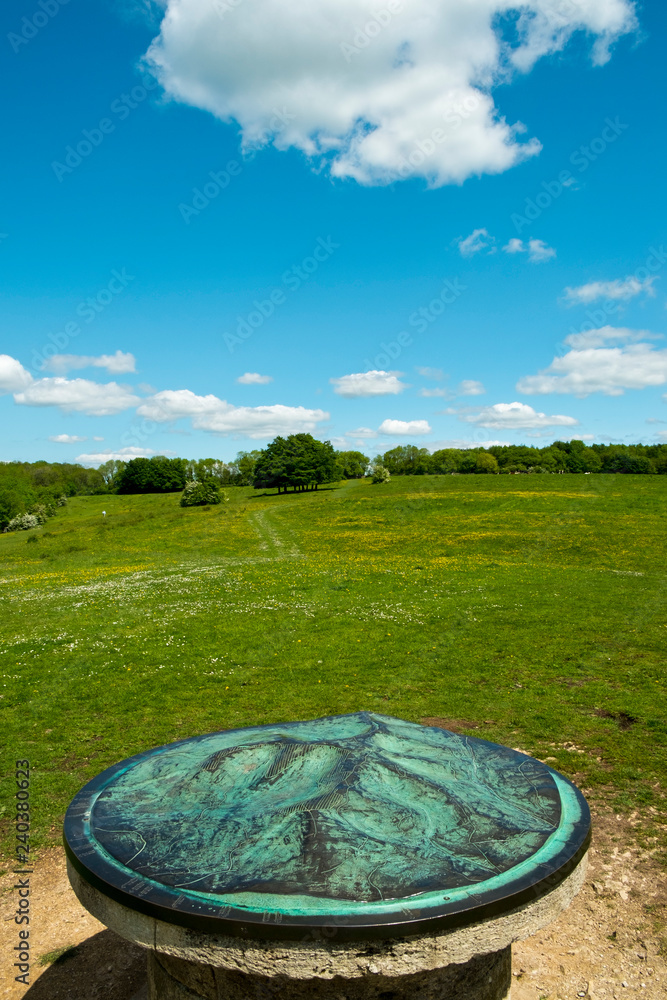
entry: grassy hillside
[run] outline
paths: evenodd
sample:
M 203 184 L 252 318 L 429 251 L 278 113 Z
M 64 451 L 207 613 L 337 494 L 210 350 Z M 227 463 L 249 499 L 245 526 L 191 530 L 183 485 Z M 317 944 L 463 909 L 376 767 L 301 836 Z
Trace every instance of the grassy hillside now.
M 178 495 L 77 497 L 42 529 L 0 536 L 0 725 L 4 747 L 1 773 L 9 779 L 16 759 L 29 758 L 33 769 L 34 837 L 57 836 L 67 802 L 85 781 L 107 765 L 150 746 L 215 729 L 367 709 L 410 719 L 445 718 L 473 734 L 527 750 L 580 781 L 591 794 L 612 796 L 620 807 L 641 804 L 646 814 L 663 808 L 667 755 L 664 654 L 667 636 L 664 526 L 666 481 L 662 476 L 398 477 L 382 487 L 358 480 L 312 493 L 276 497 L 240 487 L 229 491 L 230 502 L 210 509 L 180 509 Z M 4 831 L 10 833 L 13 786 L 5 780 Z

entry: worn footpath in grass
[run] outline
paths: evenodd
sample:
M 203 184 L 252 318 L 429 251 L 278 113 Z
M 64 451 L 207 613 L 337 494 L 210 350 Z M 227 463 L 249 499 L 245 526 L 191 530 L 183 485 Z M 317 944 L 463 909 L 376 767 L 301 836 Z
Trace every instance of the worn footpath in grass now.
M 306 494 L 271 495 L 240 488 L 229 490 L 230 502 L 208 510 L 179 508 L 179 495 L 76 498 L 42 529 L 0 536 L 0 713 L 5 843 L 12 852 L 13 761 L 28 757 L 32 770 L 33 837 L 37 846 L 56 836 L 68 801 L 83 783 L 104 767 L 147 747 L 215 729 L 368 709 L 409 719 L 445 719 L 478 736 L 525 749 L 574 777 L 593 795 L 611 795 L 620 807 L 638 804 L 659 823 L 666 781 L 665 649 L 667 637 L 664 476 L 560 476 L 405 477 L 377 487 L 364 480 Z M 648 826 L 643 835 L 652 844 L 658 830 Z

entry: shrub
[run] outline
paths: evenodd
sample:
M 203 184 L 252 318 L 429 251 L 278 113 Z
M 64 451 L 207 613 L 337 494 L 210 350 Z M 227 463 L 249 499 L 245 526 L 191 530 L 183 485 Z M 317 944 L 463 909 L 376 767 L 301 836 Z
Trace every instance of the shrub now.
M 38 526 L 43 522 L 39 520 L 38 515 L 33 513 L 24 513 L 15 517 L 10 521 L 5 529 L 7 531 L 29 530 Z
M 390 479 L 390 473 L 383 465 L 378 465 L 373 468 L 372 479 L 372 483 L 379 484 L 387 483 Z
M 180 500 L 181 507 L 204 506 L 218 504 L 229 499 L 213 482 L 199 482 L 194 480 L 187 483 Z
M 48 518 L 55 515 L 56 509 L 52 504 L 35 504 L 30 508 L 28 513 L 37 517 L 39 524 L 44 524 Z

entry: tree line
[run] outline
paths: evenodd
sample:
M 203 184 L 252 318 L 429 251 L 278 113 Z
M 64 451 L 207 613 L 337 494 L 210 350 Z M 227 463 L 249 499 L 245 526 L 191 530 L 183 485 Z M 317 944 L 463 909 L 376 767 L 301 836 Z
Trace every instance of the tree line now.
M 15 518 L 25 515 L 42 517 L 44 511 L 51 512 L 63 505 L 61 499 L 80 494 L 106 492 L 105 483 L 99 471 L 76 464 L 37 462 L 32 463 L 22 462 L 0 462 L 0 530 L 4 530 Z
M 118 493 L 123 494 L 182 492 L 188 483 L 199 483 L 209 487 L 249 486 L 281 492 L 317 489 L 321 484 L 371 475 L 380 466 L 391 475 L 612 473 L 617 474 L 667 474 L 667 443 L 654 445 L 587 444 L 580 440 L 558 441 L 541 448 L 522 445 L 493 446 L 468 449 L 442 449 L 432 452 L 412 444 L 395 447 L 372 459 L 359 451 L 335 450 L 330 442 L 322 442 L 305 433 L 275 438 L 265 449 L 239 452 L 232 463 L 212 458 L 193 460 L 160 456 L 134 458 L 128 461 L 110 460 L 94 469 L 71 463 L 25 462 L 0 462 L 0 531 L 18 516 L 57 506 L 60 498 L 86 494 Z
M 382 465 L 393 475 L 496 473 L 574 473 L 667 474 L 667 444 L 647 445 L 591 444 L 576 440 L 556 441 L 542 448 L 520 445 L 502 445 L 469 449 L 442 449 L 432 452 L 414 445 L 399 446 L 388 451 L 381 456 Z

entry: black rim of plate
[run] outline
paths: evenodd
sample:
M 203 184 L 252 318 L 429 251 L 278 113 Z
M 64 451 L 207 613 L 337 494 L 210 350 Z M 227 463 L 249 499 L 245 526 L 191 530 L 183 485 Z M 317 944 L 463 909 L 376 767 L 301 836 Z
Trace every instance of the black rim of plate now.
M 252 911 L 241 907 L 225 906 L 183 896 L 174 897 L 174 890 L 143 877 L 108 861 L 86 829 L 86 821 L 99 794 L 118 776 L 149 756 L 216 735 L 209 733 L 153 748 L 125 759 L 98 774 L 79 791 L 68 808 L 64 823 L 64 845 L 67 857 L 83 880 L 106 896 L 131 910 L 165 922 L 196 930 L 250 939 L 343 941 L 393 938 L 452 929 L 494 918 L 526 905 L 552 892 L 576 868 L 588 849 L 591 838 L 591 824 L 589 807 L 582 793 L 570 780 L 545 764 L 540 765 L 549 773 L 566 782 L 574 792 L 579 810 L 579 817 L 566 844 L 546 862 L 537 864 L 530 872 L 497 889 L 480 891 L 475 901 L 468 899 L 412 910 L 409 916 L 401 908 L 401 899 L 396 900 L 396 912 L 383 914 L 319 915 L 285 915 L 277 911 Z M 273 728 L 273 724 L 235 730 L 241 732 Z M 506 753 L 508 748 L 490 741 L 482 741 Z

